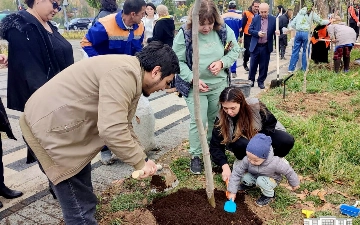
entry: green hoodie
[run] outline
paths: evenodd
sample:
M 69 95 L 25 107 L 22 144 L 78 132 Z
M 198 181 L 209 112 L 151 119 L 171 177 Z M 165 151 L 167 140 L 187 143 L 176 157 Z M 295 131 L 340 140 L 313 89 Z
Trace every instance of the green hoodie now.
M 291 21 L 289 26 L 293 28 L 298 31 L 310 31 L 311 27 L 310 28 L 311 21 L 311 17 L 312 19 L 314 24 L 325 25 L 329 23 L 329 20 L 322 20 L 315 12 L 311 12 L 308 16 L 307 13 L 307 7 L 305 7 L 300 10 L 295 18 Z
M 232 42 L 235 46 L 224 56 L 224 47 L 216 31 L 212 31 L 206 35 L 199 33 L 199 57 L 200 55 L 199 65 L 200 79 L 208 85 L 217 84 L 227 79 L 227 73 L 223 70 L 216 76 L 212 74 L 208 68 L 211 63 L 215 61 L 222 60 L 224 68 L 229 68 L 235 61 L 238 57 L 240 52 L 240 48 L 236 39 L 233 31 L 226 25 L 227 31 L 227 43 Z M 182 79 L 188 82 L 191 82 L 193 78 L 193 73 L 189 68 L 186 63 L 185 49 L 186 49 L 185 45 L 184 32 L 180 29 L 174 40 L 173 45 L 173 49 L 177 56 L 179 60 L 180 66 L 180 75 Z

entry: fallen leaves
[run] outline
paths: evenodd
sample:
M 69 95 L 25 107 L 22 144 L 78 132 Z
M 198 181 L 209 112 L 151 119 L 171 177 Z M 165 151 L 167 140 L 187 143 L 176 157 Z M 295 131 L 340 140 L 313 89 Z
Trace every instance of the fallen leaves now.
M 317 196 L 324 202 L 326 202 L 325 196 L 327 193 L 324 189 L 320 189 L 319 191 L 318 189 L 313 191 L 312 190 L 311 195 Z

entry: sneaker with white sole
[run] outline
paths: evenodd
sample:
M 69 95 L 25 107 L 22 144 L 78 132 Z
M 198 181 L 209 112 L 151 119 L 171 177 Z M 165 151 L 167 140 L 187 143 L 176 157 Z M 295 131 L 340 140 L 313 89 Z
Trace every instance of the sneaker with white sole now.
M 196 156 L 195 156 L 191 159 L 190 166 L 190 171 L 194 174 L 198 175 L 201 174 L 202 168 L 201 161 L 200 157 Z
M 268 205 L 272 200 L 273 202 L 273 200 L 275 196 L 275 195 L 272 197 L 268 197 L 262 194 L 261 194 L 260 198 L 256 200 L 256 204 L 261 207 Z

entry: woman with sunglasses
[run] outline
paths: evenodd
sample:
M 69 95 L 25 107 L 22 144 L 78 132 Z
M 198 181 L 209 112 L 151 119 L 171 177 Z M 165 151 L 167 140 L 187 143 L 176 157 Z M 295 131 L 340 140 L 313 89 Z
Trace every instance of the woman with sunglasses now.
M 8 77 L 7 100 L 7 107 L 14 110 L 23 111 L 26 102 L 34 92 L 58 73 L 70 65 L 74 63 L 73 52 L 71 44 L 57 32 L 57 28 L 49 22 L 61 9 L 60 4 L 60 0 L 24 0 L 29 8 L 7 16 L 0 22 L 0 38 L 4 39 L 8 41 Z M 31 150 L 28 146 L 28 156 L 27 163 L 35 162 Z

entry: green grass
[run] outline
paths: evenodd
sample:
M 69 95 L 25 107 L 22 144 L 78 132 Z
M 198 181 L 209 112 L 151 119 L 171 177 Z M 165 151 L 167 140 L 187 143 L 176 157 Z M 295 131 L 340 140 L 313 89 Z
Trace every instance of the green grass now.
M 110 202 L 111 208 L 111 209 L 113 212 L 120 211 L 133 211 L 133 210 L 138 208 L 143 207 L 143 201 L 146 197 L 143 192 L 135 191 L 137 192 L 127 193 L 121 193 L 114 199 Z

